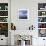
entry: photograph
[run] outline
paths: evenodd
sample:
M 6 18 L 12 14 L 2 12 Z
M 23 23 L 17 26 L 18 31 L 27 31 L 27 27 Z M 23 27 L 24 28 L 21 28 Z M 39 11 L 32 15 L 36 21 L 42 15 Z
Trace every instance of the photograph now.
M 19 19 L 28 19 L 28 10 L 26 9 L 19 9 Z

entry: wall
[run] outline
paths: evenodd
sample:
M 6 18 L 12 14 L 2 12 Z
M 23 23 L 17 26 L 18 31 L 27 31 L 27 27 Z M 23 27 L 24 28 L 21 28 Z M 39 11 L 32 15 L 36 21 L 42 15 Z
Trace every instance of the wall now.
M 42 43 L 43 44 L 43 39 L 42 38 L 38 38 L 38 30 L 37 30 L 37 27 L 38 27 L 38 18 L 37 17 L 38 17 L 38 3 L 46 3 L 46 0 L 11 0 L 11 22 L 14 23 L 14 25 L 16 25 L 16 29 L 18 29 L 16 31 L 19 30 L 18 33 L 20 30 L 24 30 L 26 34 L 26 31 L 25 30 L 28 30 L 29 26 L 31 26 L 33 24 L 35 26 L 35 30 L 33 31 L 33 36 L 35 37 L 33 38 L 33 46 L 41 46 L 38 43 Z M 18 19 L 18 9 L 25 8 L 29 9 L 29 19 L 28 20 L 20 20 Z M 35 36 L 37 36 L 36 38 Z M 34 33 L 35 32 L 35 33 Z M 42 40 L 41 40 L 42 39 Z M 41 40 L 41 41 L 40 40 Z
M 36 27 L 35 30 L 37 27 L 37 22 L 39 21 L 37 21 L 38 9 L 38 3 L 42 2 L 40 3 L 44 2 L 44 4 L 46 0 L 42 0 L 44 1 L 40 0 L 39 1 L 37 0 L 11 0 L 11 22 L 15 24 L 18 31 L 19 30 L 26 30 L 30 27 L 28 26 L 34 25 Z M 23 8 L 29 9 L 29 19 L 27 20 L 20 20 L 18 17 L 18 9 L 20 9 Z
M 37 2 L 29 0 L 25 1 L 27 0 L 22 0 L 24 1 L 20 0 L 19 1 L 17 0 L 12 0 L 11 3 L 11 14 L 12 18 L 11 16 L 11 22 L 13 22 L 16 26 L 17 30 L 27 30 L 29 27 L 30 26 L 33 24 L 36 25 L 37 21 Z M 20 20 L 18 17 L 18 9 L 20 9 L 23 8 L 29 9 L 29 19 L 27 20 Z M 36 18 L 36 19 L 35 20 L 35 18 Z

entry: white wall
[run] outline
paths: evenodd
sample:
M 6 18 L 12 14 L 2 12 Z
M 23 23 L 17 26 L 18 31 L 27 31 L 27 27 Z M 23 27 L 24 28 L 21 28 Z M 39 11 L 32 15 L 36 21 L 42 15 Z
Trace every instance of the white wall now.
M 36 22 L 37 24 L 37 2 L 29 0 L 12 0 L 11 3 L 11 21 L 12 19 L 11 23 L 12 21 L 16 26 L 17 30 L 27 30 L 29 27 L 30 26 L 33 24 L 35 25 Z M 21 8 L 25 8 L 29 9 L 29 19 L 27 20 L 19 20 L 18 15 L 18 9 L 23 9 Z
M 19 30 L 18 33 L 20 30 L 24 30 L 25 31 L 25 30 L 28 30 L 28 27 L 31 26 L 33 24 L 35 26 L 35 30 L 33 31 L 33 36 L 38 36 L 38 30 L 37 30 L 37 27 L 38 27 L 38 21 L 37 20 L 39 19 L 37 17 L 38 17 L 38 3 L 46 3 L 46 0 L 11 0 L 11 22 L 15 24 L 17 29 L 16 31 Z M 18 19 L 18 9 L 25 8 L 29 9 L 29 19 L 28 20 L 20 20 Z M 38 37 L 35 38 L 35 37 L 33 38 L 33 46 L 41 46 L 41 45 L 38 45 L 38 43 L 42 43 L 43 42 L 43 40 L 41 40 L 42 38 L 38 38 Z M 34 34 L 34 32 L 36 33 Z M 27 33 L 25 32 L 25 33 Z M 37 39 L 37 40 L 36 40 Z M 41 41 L 41 42 L 40 42 Z
M 11 22 L 15 24 L 18 31 L 19 30 L 26 30 L 30 27 L 28 26 L 34 25 L 36 27 L 35 30 L 37 27 L 37 21 L 38 9 L 38 3 L 41 3 L 39 2 L 44 3 L 46 2 L 46 0 L 11 0 Z M 22 9 L 23 8 L 29 9 L 29 19 L 27 20 L 20 20 L 18 17 L 18 9 Z

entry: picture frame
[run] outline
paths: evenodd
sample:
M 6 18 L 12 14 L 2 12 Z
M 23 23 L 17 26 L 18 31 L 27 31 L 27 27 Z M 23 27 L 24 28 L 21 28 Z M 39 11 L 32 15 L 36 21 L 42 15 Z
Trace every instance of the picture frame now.
M 22 20 L 22 19 L 24 20 L 27 19 L 25 20 L 29 19 L 29 9 L 18 9 L 18 18 Z

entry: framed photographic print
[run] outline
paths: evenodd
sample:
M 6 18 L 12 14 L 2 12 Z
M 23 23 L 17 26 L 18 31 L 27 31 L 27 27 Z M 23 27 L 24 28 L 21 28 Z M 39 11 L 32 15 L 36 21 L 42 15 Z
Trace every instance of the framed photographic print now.
M 28 19 L 29 15 L 29 10 L 27 9 L 19 9 L 18 12 L 19 17 L 18 15 L 19 19 Z

